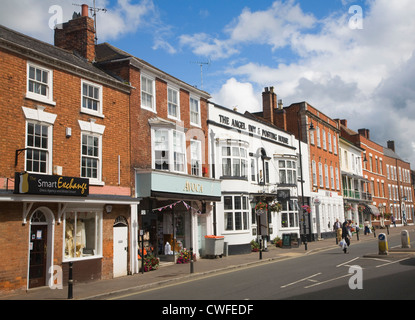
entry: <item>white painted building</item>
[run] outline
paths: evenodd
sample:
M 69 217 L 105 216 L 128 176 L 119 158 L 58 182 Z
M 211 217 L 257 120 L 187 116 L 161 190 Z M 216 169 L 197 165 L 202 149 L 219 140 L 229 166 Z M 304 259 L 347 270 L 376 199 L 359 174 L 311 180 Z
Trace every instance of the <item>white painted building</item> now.
M 369 181 L 363 175 L 363 164 L 362 153 L 364 150 L 345 139 L 341 137 L 339 140 L 339 151 L 342 182 L 342 186 L 344 202 L 344 209 L 345 219 L 351 220 L 359 225 L 363 225 L 365 219 L 370 220 L 370 215 L 368 214 L 364 217 L 363 209 L 365 204 L 371 204 L 372 199 L 372 195 L 366 191 L 368 188 L 367 184 Z
M 229 249 L 229 254 L 248 253 L 251 249 L 250 242 L 260 235 L 269 241 L 286 234 L 294 233 L 299 237 L 301 220 L 298 200 L 301 195 L 299 167 L 299 142 L 293 135 L 257 118 L 249 113 L 242 114 L 209 102 L 208 126 L 209 130 L 209 149 L 212 177 L 221 180 L 222 201 L 216 203 L 214 221 L 214 230 L 217 235 L 224 236 Z M 303 185 L 304 195 L 310 197 L 309 171 L 307 163 L 308 154 L 307 145 L 302 143 L 303 164 L 305 181 Z M 271 211 L 269 206 L 277 201 L 281 204 L 281 212 Z M 269 207 L 261 215 L 257 215 L 260 201 Z

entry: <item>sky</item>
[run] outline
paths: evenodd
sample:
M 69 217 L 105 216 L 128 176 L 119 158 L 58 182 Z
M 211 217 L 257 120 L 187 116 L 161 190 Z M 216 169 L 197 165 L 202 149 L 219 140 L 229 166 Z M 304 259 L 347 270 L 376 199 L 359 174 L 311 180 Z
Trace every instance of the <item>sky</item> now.
M 355 131 L 361 128 L 370 129 L 370 139 L 385 147 L 388 140 L 394 140 L 397 154 L 415 169 L 415 18 L 415 0 L 406 0 L 239 0 L 96 0 L 96 7 L 100 9 L 96 15 L 98 43 L 107 42 L 210 94 L 214 103 L 243 112 L 261 111 L 263 87 L 272 87 L 286 107 L 292 103 L 305 101 L 330 117 L 348 120 L 348 127 Z M 80 4 L 94 5 L 92 0 L 0 0 L 0 24 L 49 43 L 53 44 L 53 25 L 70 20 L 74 11 L 80 12 Z

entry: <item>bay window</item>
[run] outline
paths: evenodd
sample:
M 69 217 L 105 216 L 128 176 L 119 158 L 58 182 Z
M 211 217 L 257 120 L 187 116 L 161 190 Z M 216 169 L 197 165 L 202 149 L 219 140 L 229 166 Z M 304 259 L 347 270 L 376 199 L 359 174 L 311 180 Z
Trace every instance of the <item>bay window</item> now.
M 297 172 L 296 161 L 288 160 L 280 160 L 278 161 L 279 173 L 279 183 L 282 184 L 296 184 L 297 182 Z
M 153 132 L 153 169 L 162 170 L 185 173 L 187 172 L 186 159 L 185 134 L 177 130 L 156 128 L 152 130 Z
M 230 142 L 222 146 L 221 150 L 222 154 L 222 177 L 231 177 L 247 179 L 248 175 L 248 169 L 247 148 L 239 143 L 234 143 L 234 144 Z

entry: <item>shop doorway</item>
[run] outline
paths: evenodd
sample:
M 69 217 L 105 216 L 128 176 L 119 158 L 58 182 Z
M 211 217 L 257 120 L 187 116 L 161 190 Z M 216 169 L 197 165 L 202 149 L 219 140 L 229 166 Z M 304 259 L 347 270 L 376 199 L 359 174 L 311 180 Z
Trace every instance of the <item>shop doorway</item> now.
M 124 216 L 120 216 L 114 221 L 113 232 L 113 276 L 118 277 L 127 275 L 128 253 L 128 225 L 127 221 Z
M 29 249 L 30 251 L 29 258 L 29 289 L 38 287 L 46 285 L 47 277 L 46 271 L 48 266 L 47 260 L 48 252 L 48 226 L 47 222 L 46 217 L 42 211 L 38 210 L 33 213 L 31 220 Z

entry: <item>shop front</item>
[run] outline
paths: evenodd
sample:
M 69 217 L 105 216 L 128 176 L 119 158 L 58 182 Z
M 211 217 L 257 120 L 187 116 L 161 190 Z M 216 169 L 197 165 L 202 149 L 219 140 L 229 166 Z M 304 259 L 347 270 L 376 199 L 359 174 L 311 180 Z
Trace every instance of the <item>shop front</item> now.
M 175 254 L 183 250 L 192 248 L 196 256 L 203 256 L 204 248 L 204 236 L 212 233 L 212 220 L 214 209 L 214 203 L 221 200 L 221 189 L 220 182 L 213 179 L 162 172 L 154 171 L 136 171 L 136 196 L 140 199 L 139 214 L 139 224 L 143 236 L 139 251 L 144 247 L 144 254 L 151 254 L 159 256 L 161 260 L 175 260 Z
M 0 262 L 0 270 L 7 270 L 0 279 L 0 290 L 31 289 L 37 287 L 50 285 L 55 282 L 67 283 L 68 278 L 69 262 L 73 262 L 73 281 L 80 282 L 111 278 L 115 276 L 115 262 L 118 251 L 113 244 L 114 231 L 121 219 L 127 227 L 127 238 L 122 249 L 126 254 L 123 275 L 138 272 L 136 262 L 130 252 L 136 251 L 136 241 L 134 241 L 138 200 L 128 196 L 91 194 L 89 180 L 81 178 L 23 173 L 17 173 L 15 177 L 14 192 L 5 191 L 0 194 L 0 200 L 2 211 L 0 226 L 3 231 L 0 240 L 0 252 L 4 257 L 14 247 L 12 260 Z

